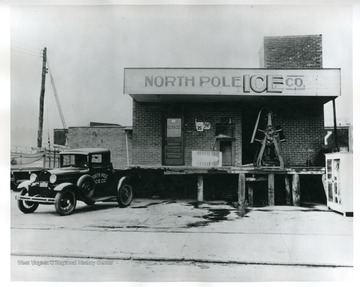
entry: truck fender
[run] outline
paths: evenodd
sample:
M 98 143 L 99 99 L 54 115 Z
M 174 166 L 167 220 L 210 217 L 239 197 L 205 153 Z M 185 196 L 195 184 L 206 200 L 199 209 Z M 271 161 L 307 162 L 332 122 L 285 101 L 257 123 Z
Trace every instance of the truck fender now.
M 74 184 L 70 183 L 62 183 L 58 185 L 53 189 L 56 191 L 61 191 L 70 186 L 75 186 Z
M 77 182 L 76 185 L 80 190 L 81 196 L 82 196 L 84 201 L 88 200 L 92 198 L 94 194 L 96 186 L 95 182 L 92 176 L 85 174 L 80 177 Z M 85 186 L 82 185 L 85 184 Z
M 30 185 L 34 182 L 31 180 L 26 180 L 22 182 L 18 185 L 17 189 L 19 190 L 23 188 L 26 188 L 28 190 Z
M 125 180 L 126 179 L 128 178 L 125 176 L 121 177 L 121 178 L 118 183 L 117 187 L 117 191 L 119 191 L 122 185 L 122 184 Z

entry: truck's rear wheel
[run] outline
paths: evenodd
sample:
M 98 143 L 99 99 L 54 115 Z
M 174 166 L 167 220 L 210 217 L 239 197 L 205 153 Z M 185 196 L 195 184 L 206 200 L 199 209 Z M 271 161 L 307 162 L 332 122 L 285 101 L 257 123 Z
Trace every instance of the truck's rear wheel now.
M 69 215 L 75 210 L 76 206 L 76 198 L 75 193 L 71 190 L 64 190 L 66 191 L 59 192 L 56 194 L 55 199 L 55 208 L 57 213 L 63 216 L 65 215 Z
M 133 190 L 131 185 L 129 184 L 123 184 L 119 189 L 117 193 L 117 197 L 118 203 L 120 207 L 125 207 L 129 206 L 132 201 L 133 197 Z
M 38 208 L 39 204 L 35 202 L 33 202 L 22 200 L 18 200 L 17 203 L 19 210 L 26 214 L 27 213 L 32 213 Z M 28 190 L 25 188 L 23 188 L 20 193 L 21 196 L 24 196 L 28 194 Z

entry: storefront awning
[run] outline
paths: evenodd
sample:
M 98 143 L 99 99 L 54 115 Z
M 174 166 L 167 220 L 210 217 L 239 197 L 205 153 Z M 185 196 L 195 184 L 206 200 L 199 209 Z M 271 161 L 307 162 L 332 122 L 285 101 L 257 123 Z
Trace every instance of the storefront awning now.
M 125 68 L 124 73 L 124 94 L 128 94 L 133 97 L 136 101 L 145 102 L 166 102 L 170 101 L 193 102 L 212 101 L 216 102 L 223 101 L 239 101 L 256 97 L 314 97 L 321 98 L 324 103 L 341 95 L 340 75 L 340 69 L 238 69 L 186 68 Z

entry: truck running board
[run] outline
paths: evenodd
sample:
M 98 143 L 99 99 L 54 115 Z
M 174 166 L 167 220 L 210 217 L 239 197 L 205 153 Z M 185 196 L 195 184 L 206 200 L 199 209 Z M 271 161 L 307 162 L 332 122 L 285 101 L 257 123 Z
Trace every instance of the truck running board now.
M 109 201 L 114 201 L 116 200 L 116 196 L 106 196 L 102 197 L 96 197 L 92 198 L 95 202 L 104 201 L 102 202 Z

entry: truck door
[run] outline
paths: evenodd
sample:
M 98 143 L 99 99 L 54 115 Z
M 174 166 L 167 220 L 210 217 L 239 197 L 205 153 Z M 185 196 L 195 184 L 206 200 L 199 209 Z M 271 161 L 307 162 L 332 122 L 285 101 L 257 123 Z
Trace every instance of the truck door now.
M 95 191 L 98 196 L 107 194 L 109 191 L 109 187 L 112 186 L 112 169 L 110 165 L 110 158 L 108 154 L 98 153 L 100 154 L 91 154 L 90 157 L 91 171 L 91 175 L 95 181 L 96 187 Z

